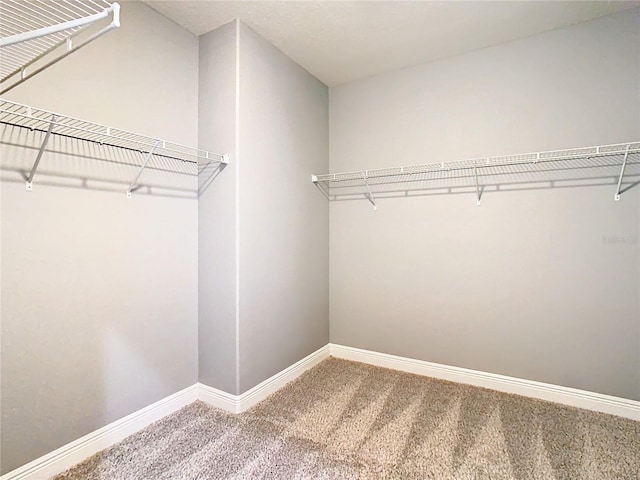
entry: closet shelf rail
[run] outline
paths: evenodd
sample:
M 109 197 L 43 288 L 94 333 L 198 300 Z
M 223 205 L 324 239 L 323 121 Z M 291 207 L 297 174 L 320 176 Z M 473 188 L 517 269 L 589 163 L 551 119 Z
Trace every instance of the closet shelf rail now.
M 128 197 L 136 187 L 136 183 L 151 157 L 157 157 L 195 164 L 199 167 L 203 165 L 217 165 L 223 168 L 229 163 L 229 156 L 143 135 L 104 125 L 83 120 L 14 102 L 4 99 L 0 99 L 0 124 L 39 132 L 45 135 L 26 185 L 28 191 L 32 190 L 32 180 L 45 149 L 51 135 L 76 139 L 108 147 L 112 147 L 137 152 L 145 155 L 145 161 L 142 165 L 138 174 L 127 191 Z
M 478 182 L 478 171 L 484 168 L 534 164 L 550 162 L 590 159 L 598 157 L 623 156 L 617 187 L 614 197 L 616 201 L 620 199 L 621 187 L 629 155 L 640 153 L 640 141 L 616 144 L 529 153 L 511 155 L 488 157 L 457 161 L 453 161 L 407 166 L 390 167 L 337 173 L 311 175 L 312 182 L 328 196 L 331 188 L 359 182 L 365 189 L 365 196 L 373 205 L 375 210 L 376 206 L 370 187 L 370 182 L 386 178 L 406 178 L 406 181 L 412 181 L 419 175 L 435 173 L 460 171 L 464 170 L 469 172 L 474 177 L 477 201 L 480 206 L 481 187 Z
M 49 0 L 45 2 L 37 0 L 3 0 L 0 5 L 0 95 L 8 91 L 110 31 L 120 26 L 120 5 L 106 0 Z M 101 29 L 85 38 L 76 38 L 88 27 L 110 17 L 111 21 Z

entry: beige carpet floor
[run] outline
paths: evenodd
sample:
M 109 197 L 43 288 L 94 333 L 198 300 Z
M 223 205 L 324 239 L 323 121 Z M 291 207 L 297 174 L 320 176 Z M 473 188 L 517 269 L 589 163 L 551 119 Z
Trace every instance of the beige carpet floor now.
M 252 409 L 240 415 L 230 415 L 198 401 L 54 478 L 58 480 L 85 480 L 324 479 L 592 479 L 640 479 L 640 423 L 624 419 L 516 396 L 330 358 Z

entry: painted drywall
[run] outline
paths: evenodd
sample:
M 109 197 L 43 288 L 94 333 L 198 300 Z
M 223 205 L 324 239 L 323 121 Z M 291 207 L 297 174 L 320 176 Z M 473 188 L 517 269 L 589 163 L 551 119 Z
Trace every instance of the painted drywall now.
M 43 158 L 31 193 L 26 193 L 20 170 L 29 170 L 36 150 L 2 145 L 2 204 L 1 367 L 2 445 L 1 472 L 8 471 L 190 385 L 197 381 L 197 220 L 197 177 L 162 173 L 141 177 L 141 182 L 157 181 L 165 187 L 161 192 L 142 190 L 127 200 L 125 192 L 138 167 L 115 153 L 99 154 L 99 148 L 54 138 Z M 122 26 L 9 93 L 7 98 L 55 111 L 191 145 L 197 144 L 198 39 L 141 3 L 122 2 Z M 3 129 L 3 142 L 37 144 L 39 139 L 18 129 Z M 52 153 L 77 147 L 80 155 L 103 155 L 109 162 Z
M 640 281 L 638 237 L 640 213 L 640 188 L 627 190 L 619 203 L 612 200 L 619 168 L 593 169 L 596 179 L 580 181 L 602 185 L 567 188 L 576 172 L 561 171 L 560 181 L 549 182 L 558 172 L 511 175 L 498 193 L 489 188 L 478 208 L 475 202 L 475 187 L 467 183 L 450 195 L 443 182 L 435 182 L 440 189 L 405 194 L 401 190 L 395 198 L 379 199 L 375 213 L 365 200 L 332 202 L 330 209 L 330 321 L 332 342 L 387 353 L 600 392 L 638 400 L 640 396 Z M 381 75 L 330 89 L 330 160 L 332 172 L 432 162 L 630 141 L 640 139 L 640 18 L 638 9 L 443 61 Z M 488 184 L 497 177 L 480 177 Z M 638 176 L 636 166 L 627 173 Z M 582 170 L 587 178 L 592 170 Z
M 199 106 L 199 144 L 201 148 L 224 152 L 230 155 L 230 163 L 219 176 L 215 168 L 204 169 L 201 176 L 201 192 L 199 200 L 199 231 L 198 235 L 199 265 L 198 283 L 199 287 L 199 382 L 233 394 L 237 393 L 236 373 L 237 333 L 237 308 L 236 242 L 238 157 L 236 153 L 236 53 L 238 27 L 235 21 L 200 37 Z
M 202 383 L 238 395 L 327 344 L 329 336 L 328 293 L 328 204 L 310 183 L 310 172 L 328 170 L 328 91 L 327 87 L 239 21 L 205 34 L 200 40 L 200 147 L 222 148 L 231 153 L 230 163 L 212 186 L 201 192 L 199 205 L 199 378 Z
M 239 279 L 240 333 L 239 394 L 247 390 L 328 343 L 328 204 L 310 183 L 310 173 L 328 169 L 328 90 L 326 86 L 246 26 L 240 24 L 239 159 L 240 163 L 239 206 Z

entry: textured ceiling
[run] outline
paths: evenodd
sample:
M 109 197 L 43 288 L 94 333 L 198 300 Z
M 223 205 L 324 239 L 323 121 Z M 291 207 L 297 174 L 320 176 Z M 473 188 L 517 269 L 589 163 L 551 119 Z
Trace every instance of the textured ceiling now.
M 210 1 L 173 0 L 169 1 L 145 1 L 152 7 L 196 35 L 201 35 L 235 19 L 240 19 L 325 83 L 330 86 L 388 71 L 456 55 L 558 28 L 639 6 L 639 1 L 401 1 Z

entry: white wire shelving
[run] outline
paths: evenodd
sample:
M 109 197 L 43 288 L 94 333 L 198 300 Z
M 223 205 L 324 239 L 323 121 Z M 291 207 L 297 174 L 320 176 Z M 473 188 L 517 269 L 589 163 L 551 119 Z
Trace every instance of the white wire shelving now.
M 127 190 L 127 195 L 130 199 L 132 192 L 137 188 L 140 177 L 152 158 L 159 159 L 168 159 L 193 165 L 200 171 L 212 167 L 224 168 L 229 163 L 229 156 L 179 144 L 87 121 L 2 99 L 0 99 L 0 124 L 26 129 L 45 135 L 26 181 L 26 190 L 31 191 L 33 187 L 33 180 L 51 135 L 70 138 L 114 148 L 141 153 L 145 156 L 136 176 L 132 180 Z
M 362 198 L 362 194 L 371 203 L 374 209 L 378 208 L 371 188 L 389 181 L 394 183 L 411 182 L 428 182 L 428 174 L 447 174 L 453 172 L 461 172 L 461 175 L 471 179 L 471 186 L 475 187 L 476 203 L 480 206 L 483 186 L 478 179 L 482 171 L 502 167 L 519 167 L 529 165 L 539 165 L 550 162 L 563 162 L 566 168 L 591 168 L 595 166 L 584 163 L 580 166 L 580 161 L 602 158 L 619 159 L 619 172 L 613 200 L 619 201 L 623 192 L 622 185 L 630 157 L 640 155 L 640 141 L 626 143 L 509 155 L 479 158 L 459 161 L 449 161 L 417 165 L 382 168 L 336 173 L 312 175 L 312 181 L 324 194 L 329 199 L 336 199 L 338 195 L 331 193 L 338 189 L 361 188 L 364 192 L 356 195 Z M 576 163 L 572 166 L 568 166 L 572 162 Z M 354 195 L 352 189 L 350 195 Z
M 0 94 L 3 94 L 110 31 L 120 26 L 120 5 L 106 0 L 1 0 L 0 5 Z M 110 22 L 99 30 L 87 36 L 77 37 L 90 26 L 109 18 Z

